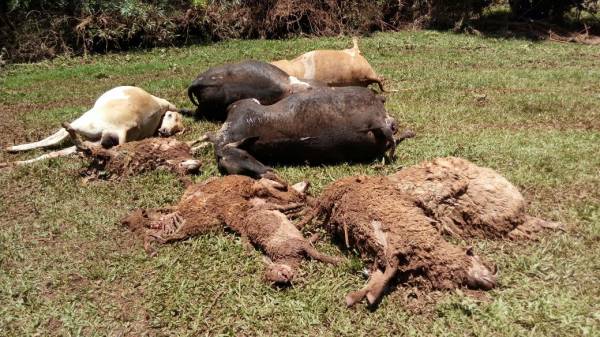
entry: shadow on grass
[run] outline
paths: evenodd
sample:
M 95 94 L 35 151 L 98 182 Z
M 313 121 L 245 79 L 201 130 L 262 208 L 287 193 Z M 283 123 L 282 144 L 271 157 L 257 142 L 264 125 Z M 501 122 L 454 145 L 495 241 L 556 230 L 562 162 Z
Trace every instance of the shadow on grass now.
M 471 21 L 464 30 L 485 37 L 523 39 L 533 41 L 539 41 L 550 40 L 560 42 L 576 42 L 586 44 L 600 44 L 600 16 L 587 13 L 571 14 L 566 17 L 562 22 L 553 22 L 541 20 L 534 20 L 516 17 L 512 14 L 508 8 L 497 8 L 491 10 L 478 19 Z

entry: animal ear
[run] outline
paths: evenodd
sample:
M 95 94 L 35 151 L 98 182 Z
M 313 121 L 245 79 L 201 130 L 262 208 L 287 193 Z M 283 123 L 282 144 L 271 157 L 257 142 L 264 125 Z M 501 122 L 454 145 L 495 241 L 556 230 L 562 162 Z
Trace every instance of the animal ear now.
M 226 147 L 231 148 L 243 148 L 249 146 L 250 146 L 256 142 L 259 138 L 258 136 L 254 136 L 252 137 L 248 137 L 236 142 L 230 143 L 226 145 Z

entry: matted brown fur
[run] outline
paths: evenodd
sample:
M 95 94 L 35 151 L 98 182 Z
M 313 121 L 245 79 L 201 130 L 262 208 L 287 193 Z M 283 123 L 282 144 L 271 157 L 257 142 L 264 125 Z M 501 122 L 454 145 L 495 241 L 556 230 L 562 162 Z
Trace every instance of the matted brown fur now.
M 352 305 L 366 297 L 370 304 L 377 304 L 386 286 L 393 280 L 427 289 L 449 289 L 465 286 L 476 289 L 490 289 L 496 285 L 496 273 L 468 248 L 462 248 L 445 240 L 442 231 L 462 237 L 529 237 L 534 230 L 557 225 L 527 215 L 523 198 L 515 187 L 493 170 L 479 167 L 463 159 L 450 157 L 427 162 L 405 169 L 387 177 L 352 177 L 339 180 L 327 187 L 317 202 L 318 206 L 312 216 L 319 215 L 324 218 L 323 227 L 348 247 L 357 249 L 365 259 L 373 262 L 371 277 L 367 285 L 361 290 L 349 294 L 346 299 L 348 305 Z
M 192 173 L 197 173 L 199 169 L 199 161 L 195 160 L 190 153 L 191 150 L 189 145 L 173 138 L 148 138 L 140 141 L 129 142 L 107 149 L 100 146 L 86 144 L 80 145 L 80 152 L 86 157 L 91 158 L 90 164 L 83 173 L 86 176 L 94 178 L 98 177 L 107 178 L 114 178 L 130 176 L 157 169 L 165 169 L 182 176 Z M 186 163 L 194 165 L 185 165 Z
M 207 232 L 222 230 L 226 226 L 262 250 L 271 261 L 265 273 L 266 279 L 271 282 L 285 284 L 291 282 L 301 259 L 307 256 L 329 263 L 336 263 L 338 259 L 318 253 L 311 244 L 289 220 L 284 213 L 296 213 L 302 210 L 306 203 L 306 196 L 287 185 L 267 179 L 255 180 L 245 176 L 232 175 L 213 179 L 188 187 L 177 206 L 169 209 L 137 210 L 124 218 L 122 222 L 143 238 L 146 250 L 150 253 L 154 253 L 152 242 L 166 243 L 184 239 Z
M 534 234 L 544 228 L 557 228 L 560 224 L 549 222 L 530 216 L 526 212 L 526 201 L 515 186 L 495 171 L 489 168 L 480 167 L 462 158 L 446 157 L 422 163 L 402 170 L 388 177 L 399 191 L 413 199 L 427 214 L 436 219 L 441 230 L 448 234 L 461 238 L 483 237 L 488 238 L 534 238 Z
M 339 239 L 349 248 L 355 248 L 360 252 L 362 257 L 373 262 L 373 268 L 371 279 L 365 289 L 348 295 L 347 304 L 352 305 L 366 296 L 370 304 L 377 304 L 387 284 L 396 278 L 429 289 L 451 289 L 466 285 L 477 287 L 492 288 L 494 281 L 491 270 L 476 257 L 466 250 L 447 242 L 436 229 L 435 220 L 427 216 L 423 209 L 416 206 L 413 200 L 402 196 L 389 181 L 386 177 L 352 177 L 337 181 L 328 187 L 319 199 L 321 212 L 327 217 L 323 225 L 326 230 Z M 475 277 L 477 273 L 482 275 L 481 279 Z

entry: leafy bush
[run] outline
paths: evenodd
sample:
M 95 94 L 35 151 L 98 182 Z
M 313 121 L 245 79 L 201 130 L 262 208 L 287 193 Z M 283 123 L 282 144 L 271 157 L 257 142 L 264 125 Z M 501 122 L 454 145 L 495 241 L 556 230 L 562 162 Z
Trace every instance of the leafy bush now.
M 54 0 L 11 0 L 0 2 L 0 47 L 7 48 L 10 61 L 32 61 L 62 53 L 80 54 L 133 48 L 177 45 L 199 41 L 239 38 L 277 38 L 303 34 L 318 35 L 359 34 L 378 30 L 399 29 L 407 26 L 420 27 L 452 27 L 479 13 L 492 0 L 261 0 Z
M 580 10 L 585 9 L 596 13 L 598 10 L 599 1 L 595 0 L 511 0 L 509 1 L 511 9 L 514 15 L 519 18 L 534 19 L 538 20 L 543 19 L 547 19 L 555 21 L 561 21 L 566 13 L 571 10 L 576 8 Z
M 426 27 L 448 27 L 479 14 L 492 0 L 380 0 L 373 1 L 363 0 L 300 0 L 228 1 L 221 0 L 212 2 L 207 8 L 207 22 L 215 29 L 217 37 L 221 38 L 231 35 L 239 37 L 246 35 L 257 37 L 276 38 L 299 34 L 330 35 L 349 33 L 363 33 L 376 30 L 395 29 L 407 26 Z

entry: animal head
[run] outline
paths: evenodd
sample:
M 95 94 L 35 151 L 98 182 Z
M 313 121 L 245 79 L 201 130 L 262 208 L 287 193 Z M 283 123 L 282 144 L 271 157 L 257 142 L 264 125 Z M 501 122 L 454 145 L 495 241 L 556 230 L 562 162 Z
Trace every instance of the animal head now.
M 472 289 L 476 289 L 489 290 L 497 286 L 497 269 L 495 266 L 493 271 L 484 264 L 479 257 L 473 253 L 473 249 L 474 248 L 470 247 L 466 249 L 466 254 L 472 265 L 468 268 L 466 282 L 465 282 L 468 287 Z
M 184 130 L 183 122 L 181 114 L 175 111 L 167 111 L 164 115 L 160 126 L 158 130 L 159 135 L 165 137 L 171 136 L 175 134 Z
M 179 172 L 186 175 L 191 174 L 195 174 L 199 173 L 201 166 L 201 161 L 194 159 L 178 159 L 174 160 L 168 160 L 167 163 L 173 167 Z
M 249 176 L 255 178 L 259 178 L 266 173 L 273 170 L 269 167 L 264 165 L 257 160 L 246 151 L 243 147 L 253 144 L 259 137 L 250 137 L 236 142 L 230 143 L 216 149 L 215 153 L 216 153 L 218 169 L 223 174 L 237 174 Z
M 396 134 L 398 130 L 397 124 L 394 118 L 388 115 L 385 120 L 385 125 L 390 128 L 393 134 Z
M 285 264 L 277 263 L 270 263 L 267 267 L 264 275 L 266 280 L 274 285 L 279 286 L 285 286 L 290 284 L 293 280 L 295 276 L 295 272 L 293 268 Z

